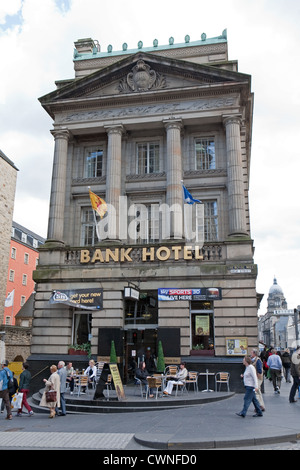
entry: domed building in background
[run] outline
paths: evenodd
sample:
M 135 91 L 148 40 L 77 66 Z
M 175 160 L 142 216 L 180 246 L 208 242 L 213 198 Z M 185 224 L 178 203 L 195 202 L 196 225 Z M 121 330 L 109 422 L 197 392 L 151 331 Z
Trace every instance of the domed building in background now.
M 267 313 L 259 318 L 259 338 L 260 342 L 268 346 L 272 346 L 278 349 L 284 349 L 288 347 L 292 347 L 292 344 L 295 338 L 293 334 L 290 333 L 294 331 L 293 323 L 294 325 L 294 309 L 288 309 L 287 302 L 283 292 L 283 289 L 278 285 L 276 276 L 274 277 L 272 286 L 270 287 L 267 302 Z
M 287 309 L 287 303 L 285 298 L 283 292 L 282 288 L 278 285 L 276 277 L 274 277 L 273 284 L 270 288 L 269 291 L 268 299 L 267 312 L 275 313 L 274 312 L 275 310 L 282 309 Z

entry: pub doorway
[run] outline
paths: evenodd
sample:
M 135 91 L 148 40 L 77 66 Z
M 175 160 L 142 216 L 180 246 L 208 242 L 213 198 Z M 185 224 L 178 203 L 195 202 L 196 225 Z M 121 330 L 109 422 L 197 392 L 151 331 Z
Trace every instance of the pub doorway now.
M 124 355 L 124 380 L 126 384 L 134 381 L 135 371 L 141 361 L 146 361 L 146 367 L 149 373 L 153 373 L 156 371 L 157 361 L 157 329 L 148 328 L 142 329 L 130 329 L 125 330 L 125 340 L 124 344 L 125 348 Z
M 136 367 L 138 367 L 140 361 L 145 360 L 146 364 L 150 368 L 149 372 L 154 372 L 156 368 L 157 348 L 158 307 L 158 296 L 157 291 L 140 291 L 138 299 L 124 299 L 124 329 L 125 333 L 124 350 L 124 379 L 125 383 L 133 381 Z

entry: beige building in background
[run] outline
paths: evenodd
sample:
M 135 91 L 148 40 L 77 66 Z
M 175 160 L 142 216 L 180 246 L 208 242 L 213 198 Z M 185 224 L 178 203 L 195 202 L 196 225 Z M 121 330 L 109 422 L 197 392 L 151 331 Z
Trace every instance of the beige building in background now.
M 32 365 L 68 357 L 68 345 L 90 343 L 93 358 L 109 356 L 111 340 L 115 342 L 124 381 L 128 380 L 131 364 L 149 353 L 156 355 L 158 340 L 162 341 L 166 361 L 175 362 L 184 359 L 192 370 L 232 371 L 231 381 L 239 388 L 241 359 L 245 352 L 258 345 L 256 276 L 258 267 L 254 264 L 248 198 L 252 131 L 253 101 L 250 76 L 239 72 L 237 61 L 228 60 L 227 38 L 225 30 L 219 37 L 208 39 L 204 33 L 200 40 L 192 42 L 187 35 L 182 43 L 176 45 L 171 37 L 168 45 L 162 46 L 155 40 L 152 47 L 144 47 L 140 40 L 137 49 L 129 50 L 125 42 L 122 51 L 114 52 L 111 46 L 103 53 L 96 40 L 82 39 L 75 43 L 74 60 L 75 78 L 57 82 L 57 89 L 39 100 L 54 121 L 52 133 L 55 144 L 47 243 L 40 249 L 39 264 L 34 274 L 36 289 L 31 352 Z M 102 220 L 92 209 L 88 188 L 107 203 L 108 211 Z M 184 204 L 182 182 L 194 199 L 201 201 L 191 205 Z M 183 215 L 185 206 L 192 210 L 191 219 Z M 171 216 L 165 210 L 172 207 Z

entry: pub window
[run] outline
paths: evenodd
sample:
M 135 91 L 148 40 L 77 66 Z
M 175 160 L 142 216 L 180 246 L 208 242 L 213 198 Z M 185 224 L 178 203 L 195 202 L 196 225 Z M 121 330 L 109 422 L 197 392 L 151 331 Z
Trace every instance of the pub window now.
M 148 292 L 140 292 L 138 300 L 125 299 L 125 305 L 124 309 L 125 313 L 125 325 L 129 326 L 142 325 L 153 325 L 157 326 L 158 322 L 158 298 L 157 291 L 150 291 Z
M 214 350 L 214 318 L 213 303 L 210 301 L 205 301 L 199 302 L 191 301 L 191 349 L 194 351 L 208 351 Z
M 9 273 L 9 281 L 13 282 L 14 280 L 15 271 L 14 270 L 10 270 Z
M 159 152 L 160 148 L 158 142 L 146 142 L 137 144 L 137 149 L 136 174 L 146 174 L 155 173 L 159 172 Z
M 27 284 L 27 274 L 23 274 L 22 277 L 22 285 L 26 286 Z
M 95 215 L 93 209 L 84 208 L 82 211 L 81 235 L 81 245 L 84 246 L 95 245 L 98 241 L 97 233 L 96 229 L 95 220 Z
M 101 177 L 103 174 L 103 150 L 101 149 L 97 149 L 95 150 L 87 151 L 85 159 L 85 175 L 83 175 L 87 178 L 94 178 Z
M 29 263 L 29 255 L 30 254 L 26 253 L 24 255 L 24 264 L 28 265 Z
M 12 259 L 16 259 L 16 253 L 17 251 L 15 247 L 12 247 L 11 250 L 11 257 Z
M 216 168 L 215 161 L 215 143 L 213 138 L 197 138 L 195 141 L 195 170 L 210 170 Z

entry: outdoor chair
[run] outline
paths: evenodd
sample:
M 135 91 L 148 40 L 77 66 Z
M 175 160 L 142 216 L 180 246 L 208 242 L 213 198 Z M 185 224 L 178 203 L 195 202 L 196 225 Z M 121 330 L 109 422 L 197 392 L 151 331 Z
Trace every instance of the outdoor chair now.
M 156 389 L 156 399 L 158 398 L 158 394 L 159 388 L 162 392 L 162 378 L 156 377 L 148 377 L 147 379 L 148 385 L 147 383 L 146 398 L 147 399 L 150 392 L 150 389 Z
M 186 385 L 189 384 L 193 384 L 195 394 L 198 390 L 198 372 L 194 371 L 189 371 L 187 378 L 185 381 Z M 187 390 L 188 392 L 188 387 Z
M 77 393 L 79 397 L 80 395 L 81 391 L 82 393 L 82 388 L 86 388 L 85 389 L 88 394 L 88 376 L 85 376 L 83 375 L 78 377 L 78 382 L 76 383 Z
M 165 376 L 176 376 L 177 373 L 179 369 L 178 370 L 178 366 L 174 365 L 170 365 L 166 367 L 164 373 Z
M 228 393 L 230 391 L 229 387 L 229 383 L 230 373 L 228 372 L 217 372 L 215 376 L 215 391 L 218 391 L 217 388 L 218 383 L 219 385 L 219 392 L 221 389 L 222 384 L 224 384 L 228 387 L 227 388 Z
M 134 382 L 135 388 L 134 395 L 136 395 L 136 391 L 138 391 L 138 392 L 141 396 L 143 399 L 144 390 L 143 392 L 144 387 L 141 381 L 141 380 L 136 377 L 134 377 Z
M 176 388 L 175 395 L 176 396 L 178 395 L 178 391 L 179 389 L 181 390 L 181 394 L 184 394 L 182 393 L 187 392 L 186 385 L 186 380 L 180 380 L 179 382 L 175 382 L 173 386 L 174 387 Z

